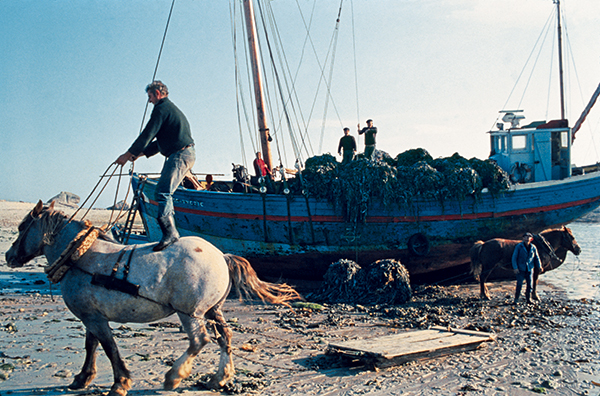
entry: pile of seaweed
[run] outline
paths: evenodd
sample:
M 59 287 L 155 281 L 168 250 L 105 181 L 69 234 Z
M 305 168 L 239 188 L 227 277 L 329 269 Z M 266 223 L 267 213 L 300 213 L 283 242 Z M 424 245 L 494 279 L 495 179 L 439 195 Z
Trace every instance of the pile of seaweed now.
M 330 265 L 324 277 L 323 283 L 320 291 L 311 297 L 314 301 L 330 303 L 356 303 L 369 305 L 382 304 L 403 304 L 410 300 L 412 293 L 410 283 L 409 274 L 405 267 L 397 260 L 389 259 L 379 260 L 362 269 L 355 261 L 342 259 Z
M 452 201 L 462 202 L 469 197 L 479 199 L 484 188 L 494 195 L 508 189 L 511 185 L 508 174 L 491 160 L 467 159 L 456 153 L 450 157 L 433 159 L 426 150 L 420 148 L 405 151 L 394 158 L 377 149 L 374 160 L 359 158 L 343 166 L 333 155 L 326 154 L 309 158 L 300 176 L 296 177 L 296 188 L 309 196 L 328 200 L 341 211 L 347 221 L 356 222 L 365 220 L 370 202 L 378 199 L 388 208 L 409 208 L 418 200 L 436 200 L 443 206 L 445 202 Z

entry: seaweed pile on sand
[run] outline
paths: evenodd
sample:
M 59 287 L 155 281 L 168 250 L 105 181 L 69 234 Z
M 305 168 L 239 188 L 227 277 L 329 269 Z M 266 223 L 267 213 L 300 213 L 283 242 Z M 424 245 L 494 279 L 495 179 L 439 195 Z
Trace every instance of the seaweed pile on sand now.
M 346 220 L 352 222 L 365 221 L 369 205 L 374 199 L 382 202 L 386 208 L 409 208 L 419 200 L 437 200 L 442 206 L 446 202 L 454 200 L 462 203 L 469 197 L 478 200 L 484 190 L 495 194 L 508 189 L 511 185 L 508 174 L 491 160 L 467 159 L 456 153 L 450 157 L 433 159 L 425 149 L 410 149 L 393 158 L 377 149 L 374 161 L 359 157 L 355 160 L 342 166 L 333 155 L 326 154 L 309 158 L 300 176 L 296 176 L 296 191 L 317 198 L 326 199 L 342 212 Z
M 411 290 L 409 274 L 405 267 L 398 260 L 388 259 L 379 260 L 366 267 L 362 268 L 352 260 L 342 259 L 330 265 L 325 275 L 321 290 L 311 297 L 314 301 L 328 303 L 363 304 L 367 305 L 384 304 L 403 304 L 411 299 Z

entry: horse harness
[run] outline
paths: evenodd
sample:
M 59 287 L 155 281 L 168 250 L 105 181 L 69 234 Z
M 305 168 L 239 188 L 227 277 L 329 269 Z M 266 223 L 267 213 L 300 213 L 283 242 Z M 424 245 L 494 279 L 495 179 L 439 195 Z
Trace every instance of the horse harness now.
M 549 254 L 551 260 L 559 262 L 563 263 L 562 262 L 562 261 L 556 254 L 554 247 L 547 241 L 545 237 L 540 234 L 534 234 L 534 239 L 548 250 L 548 256 Z
M 139 296 L 139 290 L 140 286 L 127 281 L 127 278 L 130 270 L 130 266 L 136 246 L 134 245 L 132 249 L 129 250 L 130 254 L 124 268 L 122 280 L 116 277 L 119 266 L 123 257 L 128 250 L 123 248 L 114 266 L 110 275 L 106 275 L 95 273 L 92 276 L 91 284 L 95 285 L 104 286 L 106 289 L 120 291 L 135 296 Z
M 56 261 L 45 269 L 48 279 L 53 283 L 59 283 L 70 268 L 74 267 L 84 272 L 87 272 L 76 266 L 77 261 L 84 255 L 96 240 L 103 230 L 96 228 L 90 224 L 86 224 L 87 227 L 80 231 L 77 235 L 67 246 Z M 114 266 L 110 275 L 105 275 L 96 273 L 90 274 L 92 277 L 91 284 L 96 285 L 103 286 L 108 289 L 120 291 L 135 296 L 139 296 L 139 286 L 126 280 L 129 273 L 132 259 L 136 246 L 131 249 L 123 249 L 120 254 Z M 125 265 L 122 279 L 117 278 L 116 275 L 124 256 L 129 250 L 130 254 Z

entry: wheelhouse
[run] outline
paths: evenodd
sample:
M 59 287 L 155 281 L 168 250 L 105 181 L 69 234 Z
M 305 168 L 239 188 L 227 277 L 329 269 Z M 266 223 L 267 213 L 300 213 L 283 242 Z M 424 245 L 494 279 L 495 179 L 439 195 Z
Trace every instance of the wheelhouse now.
M 571 150 L 572 136 L 567 120 L 539 121 L 520 127 L 518 123 L 525 118 L 516 111 L 506 112 L 502 120 L 510 123 L 510 127 L 506 130 L 503 123 L 497 123 L 497 130 L 489 132 L 490 136 L 491 150 L 489 158 L 494 161 L 509 174 L 512 182 L 519 183 L 538 182 L 552 180 L 561 180 L 571 176 Z

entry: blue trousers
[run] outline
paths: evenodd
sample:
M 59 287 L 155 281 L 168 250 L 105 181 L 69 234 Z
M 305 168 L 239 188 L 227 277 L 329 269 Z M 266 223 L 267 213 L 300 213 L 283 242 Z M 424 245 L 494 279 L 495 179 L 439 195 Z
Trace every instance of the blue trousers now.
M 166 158 L 162 169 L 160 178 L 158 182 L 155 194 L 155 198 L 158 204 L 158 218 L 173 215 L 174 211 L 173 200 L 172 195 L 180 184 L 188 171 L 192 168 L 195 163 L 195 159 L 196 155 L 194 146 L 190 146 L 175 153 Z
M 517 281 L 515 293 L 515 302 L 518 301 L 524 280 L 526 283 L 526 289 L 525 293 L 527 302 L 530 300 L 532 285 L 532 272 L 526 272 L 520 271 L 516 275 Z

